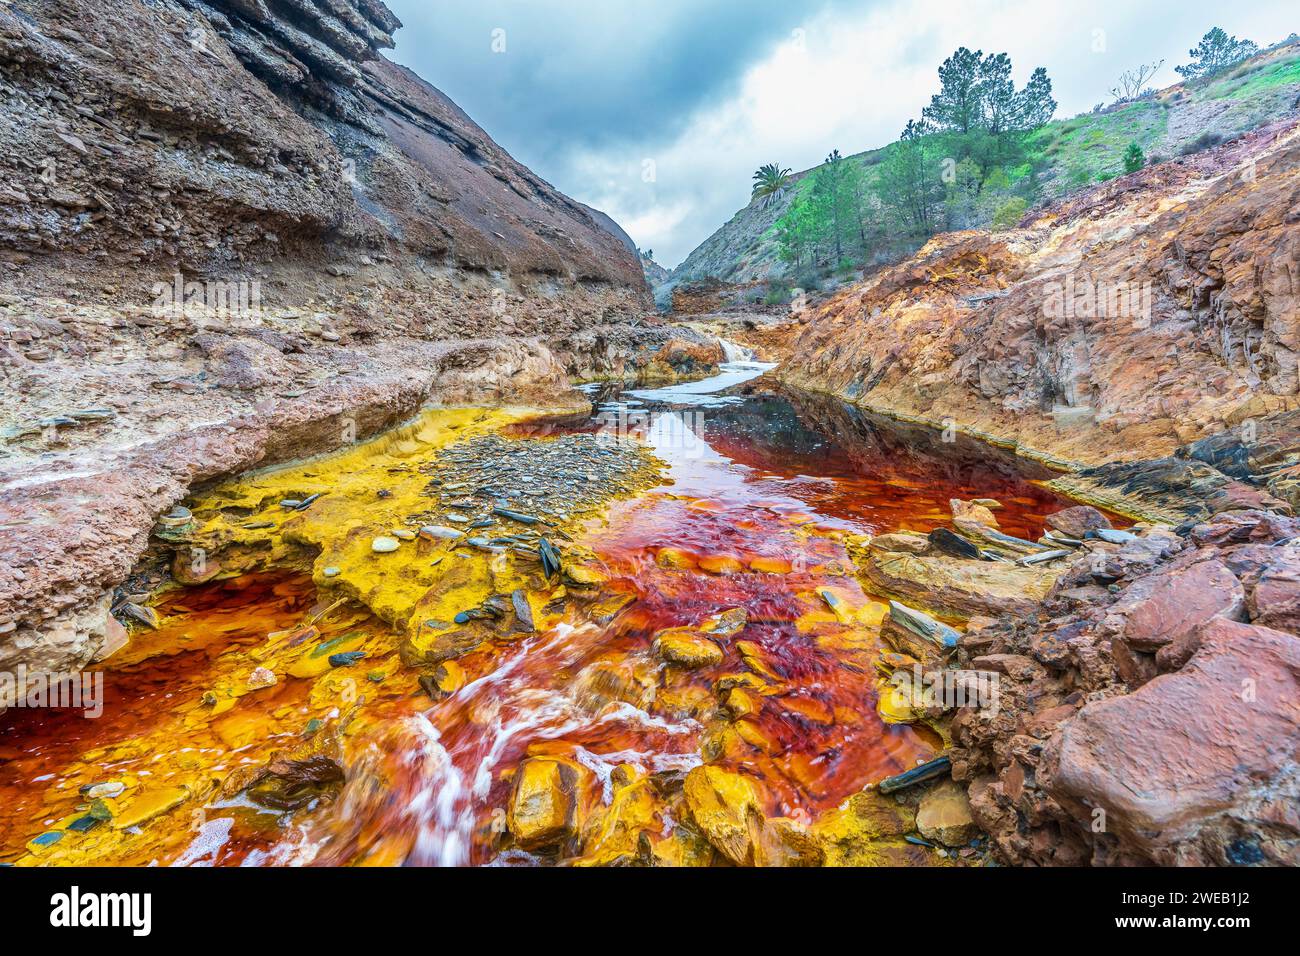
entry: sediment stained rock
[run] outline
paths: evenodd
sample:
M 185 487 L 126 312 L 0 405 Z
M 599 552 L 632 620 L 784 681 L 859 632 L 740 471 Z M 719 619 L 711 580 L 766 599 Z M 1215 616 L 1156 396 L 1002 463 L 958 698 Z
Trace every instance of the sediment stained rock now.
M 1042 210 L 1018 229 L 998 234 L 963 232 L 935 237 L 915 256 L 815 309 L 778 374 L 792 383 L 837 394 L 871 408 L 940 425 L 949 423 L 1041 455 L 1090 464 L 1170 454 L 1177 446 L 1234 425 L 1296 408 L 1300 347 L 1295 263 L 1300 243 L 1300 143 L 1294 122 L 1275 124 L 1208 153 L 1141 170 Z
M 566 410 L 587 408 L 545 341 L 597 324 L 638 318 L 652 306 L 635 248 L 609 218 L 562 195 L 514 160 L 439 91 L 378 55 L 401 24 L 379 0 L 137 0 L 108 4 L 71 0 L 17 0 L 0 12 L 0 365 L 3 405 L 0 496 L 0 668 L 23 662 L 48 671 L 76 669 L 115 643 L 104 600 L 143 552 L 153 522 L 199 482 L 339 446 L 402 422 L 428 403 L 517 402 Z

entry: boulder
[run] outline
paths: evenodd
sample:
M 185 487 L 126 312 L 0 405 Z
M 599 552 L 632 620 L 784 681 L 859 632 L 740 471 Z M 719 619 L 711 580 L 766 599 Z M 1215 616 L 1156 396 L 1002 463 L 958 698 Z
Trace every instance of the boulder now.
M 1217 617 L 1240 619 L 1243 614 L 1245 596 L 1241 584 L 1226 566 L 1217 560 L 1201 562 L 1162 579 L 1152 590 L 1147 599 L 1130 612 L 1124 627 L 1123 640 L 1133 651 L 1152 654 L 1168 644 L 1193 632 L 1203 624 Z
M 1250 854 L 1281 861 L 1300 852 L 1300 819 L 1294 810 L 1300 789 L 1300 641 L 1289 634 L 1218 617 L 1198 629 L 1198 648 L 1181 671 L 1156 677 L 1131 695 L 1090 703 L 1064 723 L 1044 748 L 1037 776 L 1038 784 L 1088 831 L 1099 819 L 1128 854 L 1163 865 L 1223 864 Z
M 1275 560 L 1262 572 L 1250 595 L 1248 605 L 1252 623 L 1300 635 L 1300 548 L 1293 546 L 1281 550 Z
M 535 849 L 554 844 L 571 837 L 577 832 L 577 768 L 563 761 L 542 757 L 526 759 L 519 767 L 507 817 L 507 824 L 518 845 L 525 849 Z
M 979 547 L 966 539 L 945 528 L 937 528 L 930 532 L 927 540 L 933 550 L 945 556 L 969 560 L 981 560 L 981 552 Z
M 756 787 L 749 778 L 716 766 L 704 765 L 693 769 L 686 777 L 684 788 L 687 805 L 693 819 L 715 849 L 735 865 L 746 866 L 755 864 L 755 847 L 759 844 L 763 827 L 763 816 Z
M 1112 527 L 1111 522 L 1099 509 L 1085 505 L 1078 505 L 1047 516 L 1046 523 L 1049 527 L 1073 539 L 1082 539 L 1087 530 L 1108 529 Z

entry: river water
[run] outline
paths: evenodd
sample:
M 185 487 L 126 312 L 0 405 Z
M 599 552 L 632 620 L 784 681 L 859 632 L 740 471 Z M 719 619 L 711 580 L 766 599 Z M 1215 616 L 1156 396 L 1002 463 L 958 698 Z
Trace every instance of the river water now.
M 1044 516 L 1066 504 L 1033 481 L 1048 476 L 972 441 L 890 423 L 833 400 L 781 391 L 760 378 L 769 365 L 728 363 L 714 379 L 661 389 L 590 387 L 594 418 L 532 421 L 505 429 L 510 441 L 547 441 L 556 435 L 594 432 L 646 443 L 667 466 L 659 486 L 619 500 L 573 535 L 603 570 L 600 597 L 521 640 L 476 649 L 457 662 L 465 676 L 448 696 L 432 703 L 399 664 L 391 629 L 362 610 L 322 620 L 319 637 L 370 648 L 369 681 L 337 680 L 341 671 L 288 679 L 214 709 L 202 696 L 248 668 L 269 639 L 319 614 L 323 601 L 310 575 L 294 570 L 267 571 L 170 592 L 160 600 L 161 630 L 141 634 L 107 666 L 104 716 L 91 720 L 74 711 L 15 709 L 0 718 L 0 862 L 239 865 L 294 864 L 522 865 L 549 862 L 619 863 L 648 852 L 661 862 L 683 862 L 681 776 L 704 761 L 752 780 L 763 814 L 809 824 L 870 783 L 929 759 L 943 748 L 942 727 L 885 723 L 877 713 L 880 597 L 863 592 L 844 542 L 851 537 L 945 525 L 951 498 L 995 498 L 1002 530 L 1031 540 L 1042 533 Z M 272 808 L 222 790 L 221 781 L 301 742 L 305 727 L 337 732 L 347 781 L 294 809 Z M 508 810 L 521 765 L 530 758 L 554 759 L 576 769 L 579 832 L 556 847 L 520 849 L 508 837 Z M 723 659 L 699 670 L 664 665 L 655 655 L 656 635 L 744 608 L 744 629 L 719 641 Z M 105 781 L 127 787 L 96 810 L 105 821 L 79 824 L 96 805 L 81 789 Z M 728 685 L 756 692 L 729 698 Z

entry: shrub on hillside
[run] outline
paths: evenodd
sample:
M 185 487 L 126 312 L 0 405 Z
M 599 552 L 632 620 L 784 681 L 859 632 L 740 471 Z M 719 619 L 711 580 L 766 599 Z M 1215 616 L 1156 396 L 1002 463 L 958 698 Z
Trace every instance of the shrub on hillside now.
M 1224 135 L 1220 133 L 1207 131 L 1180 148 L 1179 153 L 1184 156 L 1192 155 L 1221 144 L 1225 139 Z
M 1015 227 L 1024 216 L 1028 208 L 1028 203 L 1023 197 L 1015 196 L 1007 200 L 997 211 L 993 220 L 994 229 L 1009 229 Z

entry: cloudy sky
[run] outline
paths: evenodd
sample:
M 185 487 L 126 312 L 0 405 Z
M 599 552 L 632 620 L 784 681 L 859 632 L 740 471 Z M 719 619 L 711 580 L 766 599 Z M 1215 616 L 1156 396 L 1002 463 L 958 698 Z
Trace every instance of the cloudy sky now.
M 1215 0 L 921 0 L 385 0 L 405 24 L 390 55 L 444 91 L 510 153 L 565 193 L 609 213 L 662 264 L 673 267 L 748 201 L 752 170 L 769 161 L 800 170 L 815 165 L 833 148 L 847 154 L 889 143 L 937 89 L 936 68 L 958 45 L 1011 54 L 1018 84 L 1039 64 L 1049 69 L 1061 117 L 1083 112 L 1105 98 L 1119 73 L 1142 62 L 1166 59 L 1154 85 L 1169 85 L 1191 46 L 1213 25 L 1266 46 L 1300 28 L 1293 0 L 1254 0 L 1228 4 Z

